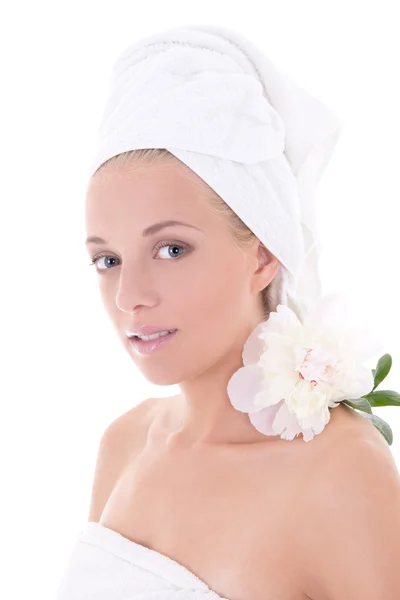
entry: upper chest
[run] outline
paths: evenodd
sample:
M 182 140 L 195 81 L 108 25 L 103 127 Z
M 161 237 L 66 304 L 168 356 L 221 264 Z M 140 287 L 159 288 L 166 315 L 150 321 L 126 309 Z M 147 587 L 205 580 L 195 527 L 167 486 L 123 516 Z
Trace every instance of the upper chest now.
M 271 456 L 268 461 L 263 453 L 253 448 L 247 453 L 243 449 L 189 452 L 170 455 L 157 451 L 157 447 L 150 444 L 129 461 L 121 473 L 104 508 L 101 518 L 102 524 L 119 532 L 125 537 L 168 556 L 189 569 L 221 596 L 234 600 L 304 600 L 305 596 L 301 591 L 301 567 L 298 558 L 301 536 L 295 508 L 303 492 L 305 477 L 298 465 L 291 464 L 290 454 Z

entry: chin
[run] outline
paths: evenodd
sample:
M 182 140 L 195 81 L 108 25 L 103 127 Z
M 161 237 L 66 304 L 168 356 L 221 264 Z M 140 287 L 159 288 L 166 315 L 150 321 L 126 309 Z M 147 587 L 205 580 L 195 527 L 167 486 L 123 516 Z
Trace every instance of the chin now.
M 152 384 L 160 386 L 170 386 L 179 384 L 182 380 L 182 371 L 177 369 L 174 371 L 170 365 L 148 365 L 144 368 L 143 364 L 139 361 L 135 361 L 135 364 L 146 381 Z

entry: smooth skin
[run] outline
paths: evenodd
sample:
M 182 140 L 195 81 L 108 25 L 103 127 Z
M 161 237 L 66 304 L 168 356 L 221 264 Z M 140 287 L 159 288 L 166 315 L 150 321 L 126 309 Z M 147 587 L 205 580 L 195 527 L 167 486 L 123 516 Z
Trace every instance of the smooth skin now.
M 129 539 L 167 555 L 188 568 L 221 596 L 234 600 L 398 600 L 400 596 L 400 477 L 388 445 L 378 431 L 362 416 L 343 404 L 330 410 L 331 418 L 323 431 L 308 443 L 300 436 L 291 441 L 265 436 L 252 427 L 247 415 L 233 408 L 225 390 L 231 375 L 242 366 L 241 353 L 245 340 L 262 318 L 258 294 L 274 277 L 280 264 L 257 240 L 248 249 L 238 251 L 225 220 L 211 211 L 205 199 L 208 186 L 184 166 L 156 164 L 133 169 L 110 166 L 97 174 L 88 188 L 86 210 L 87 234 L 103 237 L 108 243 L 87 245 L 92 259 L 102 253 L 117 260 L 99 259 L 99 290 L 110 318 L 129 355 L 146 378 L 157 385 L 179 384 L 180 395 L 145 400 L 111 423 L 101 438 L 95 470 L 89 517 Z M 135 354 L 124 333 L 136 323 L 160 325 L 179 329 L 177 336 L 157 352 L 146 356 Z M 178 219 L 199 229 L 175 226 L 143 238 L 142 230 L 166 219 Z M 159 241 L 188 248 L 176 257 L 169 246 L 156 250 Z

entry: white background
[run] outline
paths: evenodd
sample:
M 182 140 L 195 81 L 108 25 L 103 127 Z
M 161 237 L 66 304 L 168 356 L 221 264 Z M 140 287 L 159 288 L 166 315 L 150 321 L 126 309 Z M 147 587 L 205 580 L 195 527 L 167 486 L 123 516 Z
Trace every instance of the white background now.
M 345 127 L 319 189 L 320 223 L 324 252 L 321 264 L 324 291 L 346 292 L 359 306 L 360 316 L 383 333 L 387 344 L 369 367 L 385 352 L 392 354 L 394 366 L 381 388 L 400 391 L 399 262 L 399 64 L 400 48 L 396 2 L 326 1 L 223 2 L 203 0 L 198 7 L 192 2 L 75 1 L 34 1 L 3 4 L 0 15 L 1 82 L 0 87 L 1 231 L 1 422 L 1 538 L 2 568 L 0 597 L 51 599 L 75 539 L 87 518 L 90 490 L 99 436 L 112 419 L 147 397 L 176 394 L 177 388 L 154 388 L 142 378 L 117 338 L 100 301 L 95 270 L 85 249 L 84 194 L 91 145 L 103 106 L 103 96 L 109 69 L 119 53 L 137 38 L 170 26 L 208 22 L 236 28 L 259 45 L 273 60 L 340 115 Z M 384 407 L 373 411 L 390 423 L 394 434 L 393 455 L 400 466 L 400 407 Z

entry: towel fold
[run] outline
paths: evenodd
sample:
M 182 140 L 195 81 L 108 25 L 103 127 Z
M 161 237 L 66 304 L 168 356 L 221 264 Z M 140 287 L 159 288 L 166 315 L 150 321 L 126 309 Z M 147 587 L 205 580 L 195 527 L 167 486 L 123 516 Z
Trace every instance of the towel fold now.
M 89 522 L 81 532 L 70 556 L 56 593 L 55 600 L 230 600 L 220 596 L 194 574 L 185 567 L 167 556 L 130 540 L 118 533 L 96 522 Z
M 223 27 L 208 24 L 176 27 L 147 36 L 134 42 L 123 51 L 115 62 L 109 80 L 109 89 L 88 174 L 93 175 L 99 166 L 113 156 L 129 150 L 143 148 L 166 148 L 206 182 L 231 208 L 282 264 L 276 277 L 276 303 L 287 304 L 301 320 L 321 294 L 319 270 L 320 241 L 318 237 L 314 192 L 336 146 L 341 129 L 341 122 L 336 114 L 298 84 L 296 80 L 277 67 L 262 50 L 240 33 Z

